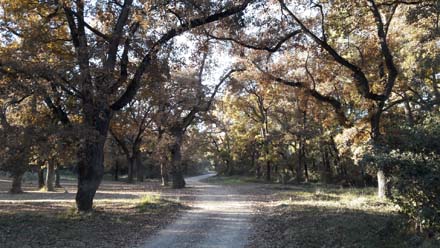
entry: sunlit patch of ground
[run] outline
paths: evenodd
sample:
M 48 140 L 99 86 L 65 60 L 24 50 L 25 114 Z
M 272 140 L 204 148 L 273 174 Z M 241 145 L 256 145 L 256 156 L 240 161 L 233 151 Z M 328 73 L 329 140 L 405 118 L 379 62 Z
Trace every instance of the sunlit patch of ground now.
M 7 192 L 10 186 L 10 179 L 0 176 L 0 247 L 104 247 L 132 247 L 140 242 L 153 232 L 174 219 L 192 194 L 187 190 L 173 191 L 161 188 L 159 182 L 154 180 L 131 185 L 121 182 L 104 181 L 96 195 L 95 202 L 95 211 L 91 214 L 76 214 L 74 201 L 76 192 L 76 182 L 71 180 L 62 180 L 62 187 L 55 192 L 44 192 L 36 189 L 36 181 L 26 181 L 23 186 L 26 193 L 17 195 L 12 195 Z
M 225 180 L 226 184 L 239 186 L 244 194 L 254 195 L 254 204 L 257 210 L 254 220 L 254 231 L 248 247 L 292 248 L 297 247 L 394 247 L 398 248 L 407 247 L 440 247 L 440 242 L 434 239 L 430 239 L 416 234 L 408 228 L 407 219 L 398 213 L 398 208 L 390 202 L 378 199 L 375 195 L 377 189 L 371 188 L 358 189 L 352 188 L 343 188 L 321 185 L 306 185 L 302 186 L 250 183 L 248 178 L 240 179 L 236 177 Z M 221 183 L 221 178 L 214 179 L 217 183 Z

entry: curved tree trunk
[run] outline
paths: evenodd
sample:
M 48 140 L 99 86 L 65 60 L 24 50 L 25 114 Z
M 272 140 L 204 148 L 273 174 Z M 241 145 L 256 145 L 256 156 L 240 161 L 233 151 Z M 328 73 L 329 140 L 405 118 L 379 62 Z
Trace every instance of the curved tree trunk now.
M 55 191 L 54 185 L 55 179 L 55 163 L 53 159 L 49 159 L 48 163 L 47 164 L 46 182 L 46 190 L 49 191 Z
M 104 144 L 104 140 L 99 142 L 91 142 L 87 144 L 84 153 L 85 156 L 79 161 L 78 166 L 78 190 L 76 196 L 76 201 L 77 207 L 79 211 L 84 212 L 91 211 L 93 206 L 93 199 L 98 188 L 102 180 L 104 170 L 103 161 L 104 154 L 103 152 Z
M 12 183 L 11 188 L 9 192 L 9 193 L 14 194 L 18 194 L 23 193 L 22 186 L 22 181 L 24 173 L 25 172 L 19 172 L 13 175 L 12 176 Z
M 76 196 L 76 203 L 78 211 L 83 212 L 87 212 L 93 210 L 93 199 L 100 184 L 104 173 L 104 146 L 106 139 L 112 114 L 111 110 L 102 110 L 96 111 L 86 112 L 85 120 L 90 128 L 90 131 L 95 131 L 96 136 L 92 137 L 88 135 L 84 138 L 84 142 L 81 145 L 78 156 L 79 160 L 78 165 L 78 190 Z

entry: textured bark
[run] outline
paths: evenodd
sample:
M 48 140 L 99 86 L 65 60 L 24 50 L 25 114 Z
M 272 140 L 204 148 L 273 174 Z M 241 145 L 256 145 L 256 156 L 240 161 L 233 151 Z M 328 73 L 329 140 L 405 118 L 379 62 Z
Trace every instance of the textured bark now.
M 172 178 L 172 182 L 171 187 L 175 189 L 180 188 L 184 188 L 186 183 L 185 182 L 181 166 L 182 155 L 181 154 L 181 145 L 183 136 L 183 132 L 175 132 L 177 133 L 173 133 L 174 139 L 174 143 L 170 146 L 171 162 L 170 174 Z
M 45 169 L 40 166 L 38 170 L 38 188 L 41 189 L 45 187 L 45 185 L 44 170 Z
M 45 181 L 46 186 L 46 190 L 49 191 L 55 191 L 54 185 L 55 181 L 55 162 L 51 159 L 50 159 L 47 164 L 46 183 Z
M 92 210 L 93 204 L 93 199 L 98 188 L 102 180 L 104 169 L 103 163 L 103 159 L 104 153 L 103 154 L 104 141 L 94 142 L 90 141 L 86 146 L 85 156 L 79 162 L 78 167 L 79 171 L 78 180 L 78 191 L 76 195 L 76 202 L 78 210 L 87 212 Z
M 22 181 L 24 173 L 24 172 L 22 173 L 18 173 L 13 175 L 12 178 L 12 183 L 11 188 L 9 192 L 9 193 L 14 194 L 18 194 L 23 193 L 22 186 Z
M 110 119 L 112 115 L 112 111 L 104 108 L 98 110 L 94 109 L 94 111 L 86 111 L 85 118 L 86 123 L 87 123 L 90 131 L 91 129 L 96 136 L 87 135 L 84 137 L 84 141 L 81 145 L 78 156 L 79 160 L 78 165 L 78 190 L 76 196 L 76 203 L 78 211 L 83 212 L 91 211 L 93 207 L 93 199 L 100 184 L 104 173 L 104 146 L 109 128 Z

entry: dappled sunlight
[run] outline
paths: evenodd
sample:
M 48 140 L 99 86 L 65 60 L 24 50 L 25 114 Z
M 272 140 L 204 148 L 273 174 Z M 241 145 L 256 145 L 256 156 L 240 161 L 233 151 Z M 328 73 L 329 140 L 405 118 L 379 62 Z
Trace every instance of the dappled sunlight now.
M 394 204 L 387 200 L 383 200 L 379 199 L 368 190 L 364 191 L 361 189 L 333 190 L 324 189 L 318 188 L 310 191 L 301 191 L 297 189 L 294 191 L 279 193 L 281 200 L 272 202 L 271 204 L 276 207 L 285 205 L 290 206 L 300 206 L 304 207 L 311 206 L 321 208 L 325 211 L 325 209 L 348 210 L 356 210 L 374 213 L 390 214 L 398 212 L 398 207 Z

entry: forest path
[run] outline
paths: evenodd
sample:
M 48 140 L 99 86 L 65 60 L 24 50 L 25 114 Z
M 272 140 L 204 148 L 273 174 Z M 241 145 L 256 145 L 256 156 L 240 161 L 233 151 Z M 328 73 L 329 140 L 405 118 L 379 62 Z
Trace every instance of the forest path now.
M 233 248 L 244 247 L 248 242 L 248 238 L 252 229 L 252 224 L 251 219 L 253 213 L 252 204 L 247 195 L 240 194 L 230 186 L 210 184 L 200 181 L 209 177 L 214 176 L 214 174 L 209 174 L 185 179 L 188 187 L 192 188 L 196 191 L 195 195 L 194 204 L 191 209 L 186 211 L 175 221 L 163 229 L 146 241 L 142 247 L 149 248 L 160 248 L 177 247 L 182 248 L 223 247 Z

